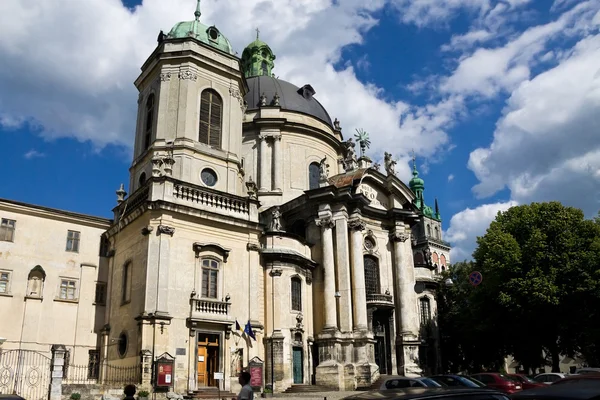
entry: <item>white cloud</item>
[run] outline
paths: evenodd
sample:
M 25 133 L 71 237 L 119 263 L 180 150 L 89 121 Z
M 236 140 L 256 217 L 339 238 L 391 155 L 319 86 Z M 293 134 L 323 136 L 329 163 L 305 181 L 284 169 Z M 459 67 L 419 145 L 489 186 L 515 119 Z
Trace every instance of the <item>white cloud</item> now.
M 455 177 L 453 174 L 449 174 L 451 175 L 448 175 L 447 180 L 449 182 L 453 181 Z
M 32 149 L 30 150 L 24 154 L 24 158 L 29 160 L 30 159 L 43 157 L 46 155 L 34 149 Z
M 462 261 L 471 258 L 472 253 L 476 247 L 476 237 L 484 235 L 490 223 L 495 219 L 498 212 L 505 211 L 511 207 L 516 206 L 518 203 L 514 201 L 503 202 L 490 204 L 484 204 L 472 209 L 468 208 L 456 214 L 451 219 L 448 228 L 443 237 L 453 245 L 451 252 L 450 258 L 453 263 Z
M 47 138 L 72 137 L 81 141 L 90 141 L 99 147 L 114 144 L 130 147 L 133 139 L 137 95 L 132 83 L 139 73 L 139 68 L 156 46 L 155 38 L 160 30 L 168 31 L 176 22 L 193 18 L 195 2 L 191 0 L 145 0 L 141 6 L 128 11 L 119 1 L 93 0 L 80 1 L 58 0 L 5 0 L 0 3 L 0 97 L 1 124 L 11 126 L 30 120 L 39 126 L 41 134 Z M 377 24 L 373 14 L 391 0 L 346 0 L 334 4 L 329 0 L 242 0 L 220 1 L 202 1 L 202 21 L 219 27 L 239 53 L 253 39 L 255 27 L 260 27 L 262 39 L 268 42 L 277 55 L 275 74 L 298 85 L 310 82 L 317 91 L 317 97 L 334 117 L 339 118 L 346 134 L 361 126 L 372 135 L 371 155 L 377 159 L 386 148 L 400 160 L 398 167 L 401 178 L 409 178 L 408 151 L 413 148 L 419 156 L 429 157 L 444 147 L 449 140 L 445 132 L 462 110 L 459 97 L 449 97 L 438 104 L 416 107 L 401 101 L 384 100 L 384 89 L 358 81 L 352 66 L 336 71 L 332 66 L 341 59 L 341 50 L 347 45 L 362 43 L 364 33 Z

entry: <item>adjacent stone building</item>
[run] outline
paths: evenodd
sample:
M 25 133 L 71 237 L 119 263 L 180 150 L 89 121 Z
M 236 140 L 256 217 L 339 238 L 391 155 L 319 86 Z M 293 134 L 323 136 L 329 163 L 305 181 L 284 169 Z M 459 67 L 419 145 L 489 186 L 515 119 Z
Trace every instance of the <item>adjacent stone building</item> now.
M 73 319 L 87 330 L 72 342 L 95 349 L 102 360 L 127 367 L 164 355 L 174 359 L 173 390 L 183 393 L 211 385 L 235 391 L 238 373 L 251 362 L 264 365 L 264 374 L 254 383 L 273 384 L 276 392 L 297 384 L 314 384 L 346 389 L 369 386 L 381 374 L 419 375 L 423 370 L 434 371 L 439 363 L 435 304 L 436 274 L 449 265 L 449 245 L 442 240 L 441 219 L 437 203 L 434 211 L 423 202 L 424 183 L 415 169 L 408 187 L 395 175 L 393 155 L 386 153 L 381 167 L 366 156 L 367 142 L 364 132 L 344 138 L 339 120 L 332 120 L 309 84 L 298 86 L 274 77 L 275 54 L 258 36 L 238 58 L 227 39 L 216 27 L 202 24 L 199 2 L 193 20 L 176 24 L 168 34 L 160 33 L 156 49 L 145 62 L 135 83 L 139 93 L 134 155 L 130 170 L 129 195 L 121 187 L 112 221 L 83 216 L 75 217 L 77 227 L 68 228 L 66 213 L 50 210 L 42 223 L 54 231 L 80 231 L 79 240 L 86 243 L 85 255 L 48 256 L 38 261 L 19 235 L 29 229 L 24 218 L 0 207 L 1 218 L 18 222 L 13 241 L 0 242 L 1 270 L 10 271 L 10 298 L 0 297 L 0 316 L 19 324 L 17 303 L 23 301 L 29 271 L 45 270 L 46 288 L 58 290 L 61 277 L 77 278 L 80 314 L 49 307 L 45 312 L 57 321 Z M 18 327 L 0 328 L 0 335 L 25 345 Z M 23 233 L 33 244 L 42 233 L 33 229 Z M 106 297 L 105 306 L 91 300 L 101 291 Z M 30 255 L 17 263 L 12 248 Z M 44 343 L 65 342 L 59 337 L 45 339 Z M 146 385 L 151 375 L 143 374 Z

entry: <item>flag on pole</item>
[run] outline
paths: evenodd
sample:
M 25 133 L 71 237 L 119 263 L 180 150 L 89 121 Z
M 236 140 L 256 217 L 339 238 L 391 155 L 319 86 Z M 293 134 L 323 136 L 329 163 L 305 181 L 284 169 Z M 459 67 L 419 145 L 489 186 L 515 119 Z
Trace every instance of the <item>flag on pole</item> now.
M 256 341 L 256 338 L 251 326 L 249 319 L 245 327 L 244 332 L 250 337 Z
M 238 321 L 237 320 L 236 318 L 235 323 L 235 329 L 238 331 L 242 331 L 242 329 Z

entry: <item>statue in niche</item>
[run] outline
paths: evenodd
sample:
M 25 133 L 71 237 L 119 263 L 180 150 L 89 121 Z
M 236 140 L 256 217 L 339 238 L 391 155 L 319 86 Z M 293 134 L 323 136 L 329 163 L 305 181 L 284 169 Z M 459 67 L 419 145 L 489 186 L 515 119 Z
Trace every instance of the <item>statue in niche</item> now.
M 384 157 L 384 166 L 386 171 L 388 175 L 394 175 L 395 173 L 395 169 L 396 161 L 392 159 L 392 154 L 385 152 Z
M 298 314 L 296 318 L 297 322 L 296 327 L 298 329 L 303 329 L 303 317 L 301 313 L 299 314 Z
M 278 207 L 275 207 L 271 214 L 272 215 L 270 229 L 271 232 L 277 232 L 281 231 L 281 221 L 280 223 L 281 213 Z
M 326 181 L 328 177 L 329 173 L 329 165 L 327 162 L 327 158 L 325 157 L 320 161 L 319 165 L 320 179 L 322 181 Z

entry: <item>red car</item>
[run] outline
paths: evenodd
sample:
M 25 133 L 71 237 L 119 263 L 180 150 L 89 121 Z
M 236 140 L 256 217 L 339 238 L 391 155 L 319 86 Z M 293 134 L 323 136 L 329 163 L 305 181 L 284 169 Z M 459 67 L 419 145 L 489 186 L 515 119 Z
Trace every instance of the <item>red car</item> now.
M 523 374 L 507 374 L 508 377 L 512 378 L 517 381 L 520 382 L 523 390 L 531 389 L 539 387 L 543 387 L 547 385 L 544 384 L 539 382 L 537 382 Z
M 488 387 L 493 388 L 508 394 L 512 394 L 521 391 L 522 387 L 521 383 L 511 378 L 506 375 L 498 373 L 481 373 L 470 376 L 484 383 Z

